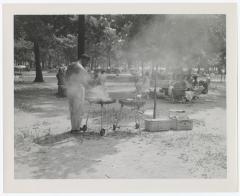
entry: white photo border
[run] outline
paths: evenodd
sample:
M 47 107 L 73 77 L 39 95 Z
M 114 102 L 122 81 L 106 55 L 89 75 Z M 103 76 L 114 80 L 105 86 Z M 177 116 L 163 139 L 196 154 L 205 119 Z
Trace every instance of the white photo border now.
M 142 3 L 112 4 L 108 3 L 104 4 L 96 4 L 9 4 L 3 5 L 3 114 L 4 142 L 4 192 L 49 192 L 61 193 L 66 192 L 70 193 L 79 192 L 90 192 L 94 193 L 103 192 L 186 192 L 234 192 L 238 190 L 237 150 L 237 3 L 231 3 L 160 3 L 154 4 Z M 14 56 L 13 20 L 14 14 L 48 14 L 142 14 L 226 14 L 226 28 L 227 80 L 227 179 L 129 179 L 94 179 L 84 180 L 78 179 L 36 180 L 18 180 L 14 179 L 14 92 L 14 76 L 13 72 Z

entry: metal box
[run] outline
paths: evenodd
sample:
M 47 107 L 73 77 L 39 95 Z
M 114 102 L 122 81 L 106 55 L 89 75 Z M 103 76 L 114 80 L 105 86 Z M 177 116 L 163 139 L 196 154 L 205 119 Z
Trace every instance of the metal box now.
M 192 130 L 193 128 L 193 121 L 191 119 L 187 119 L 181 120 L 183 119 L 177 119 L 176 122 L 176 129 L 179 130 Z

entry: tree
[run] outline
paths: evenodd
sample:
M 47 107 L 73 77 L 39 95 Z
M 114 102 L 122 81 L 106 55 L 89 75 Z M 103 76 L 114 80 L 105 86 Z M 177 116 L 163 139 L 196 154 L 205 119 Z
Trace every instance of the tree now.
M 93 70 L 95 68 L 99 65 L 97 64 L 104 64 L 103 51 L 103 45 L 102 41 L 104 36 L 104 33 L 105 25 L 103 17 L 98 15 L 94 15 L 94 16 L 89 15 L 85 17 L 86 23 L 85 22 L 86 28 L 86 47 L 85 49 L 87 53 L 91 56 L 91 64 Z
M 35 60 L 36 76 L 34 82 L 43 82 L 42 68 L 40 64 L 40 44 L 41 44 L 49 40 L 52 35 L 53 30 L 52 25 L 48 22 L 49 20 L 49 16 L 41 16 L 35 15 L 31 16 L 21 15 L 16 15 L 14 18 L 15 35 L 15 39 L 17 40 L 21 38 L 22 38 L 33 43 L 33 49 Z
M 28 63 L 30 65 L 32 63 L 33 59 L 32 50 L 33 46 L 32 42 L 27 41 L 23 39 L 18 39 L 20 40 L 15 40 L 14 45 L 14 57 L 15 63 L 16 65 L 20 64 L 24 64 Z
M 76 59 L 77 53 L 77 36 L 71 34 L 67 34 L 69 35 L 59 37 L 55 37 L 55 41 L 56 41 L 54 48 L 56 49 L 54 50 L 56 53 L 56 50 L 63 59 L 61 61 L 68 65 L 69 64 Z
M 130 41 L 128 45 L 131 50 L 127 52 L 131 57 L 138 58 L 143 57 L 144 53 L 144 61 L 151 61 L 158 64 L 170 66 L 173 68 L 181 67 L 192 67 L 196 65 L 203 66 L 207 66 L 208 59 L 220 54 L 220 56 L 224 65 L 225 53 L 225 22 L 224 20 L 225 16 L 221 15 L 159 15 L 151 18 L 146 25 L 142 26 L 142 28 L 137 28 L 138 30 Z M 132 27 L 130 28 L 137 29 Z
M 121 57 L 120 54 L 121 49 L 122 41 L 118 34 L 114 25 L 114 20 L 111 16 L 107 15 L 95 15 L 93 16 L 87 16 L 86 19 L 86 32 L 87 30 L 86 37 L 86 51 L 91 54 L 93 67 L 96 67 L 99 63 L 106 64 L 110 67 L 114 64 L 114 61 L 116 64 Z
M 34 82 L 43 82 L 42 68 L 40 63 L 41 61 L 43 66 L 46 62 L 47 60 L 50 67 L 52 62 L 58 62 L 58 65 L 62 60 L 62 50 L 60 47 L 59 40 L 56 40 L 57 37 L 62 37 L 67 36 L 70 34 L 74 36 L 77 35 L 77 25 L 76 15 L 34 15 L 30 16 L 24 15 L 16 15 L 14 18 L 14 39 L 16 44 L 19 40 L 23 40 L 27 41 L 32 42 L 35 61 L 36 75 Z M 70 35 L 68 38 L 69 39 L 73 38 Z M 69 59 L 73 60 L 72 55 Z
M 142 72 L 144 66 L 150 63 L 164 65 L 171 67 L 189 67 L 198 65 L 202 66 L 211 62 L 215 62 L 216 66 L 223 68 L 226 66 L 226 47 L 225 16 L 219 15 L 117 15 L 57 15 L 35 16 L 15 16 L 14 24 L 15 52 L 15 60 L 20 62 L 25 60 L 31 62 L 33 49 L 34 53 L 36 70 L 36 76 L 35 81 L 43 81 L 40 61 L 43 65 L 52 66 L 56 66 L 62 63 L 68 64 L 86 51 L 91 57 L 91 63 L 93 69 L 101 64 L 111 66 L 119 64 L 128 64 L 128 67 L 136 64 L 142 66 Z M 27 43 L 31 43 L 29 48 Z

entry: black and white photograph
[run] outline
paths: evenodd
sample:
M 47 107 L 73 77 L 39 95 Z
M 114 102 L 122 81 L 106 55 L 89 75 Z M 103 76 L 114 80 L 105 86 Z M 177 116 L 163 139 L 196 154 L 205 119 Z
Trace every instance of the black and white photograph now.
M 102 14 L 64 15 L 14 15 L 14 179 L 227 179 L 226 86 L 226 15 L 222 14 Z

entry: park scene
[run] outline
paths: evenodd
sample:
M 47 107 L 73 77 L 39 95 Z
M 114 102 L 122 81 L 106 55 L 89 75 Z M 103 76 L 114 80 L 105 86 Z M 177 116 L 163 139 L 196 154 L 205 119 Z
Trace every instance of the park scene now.
M 171 179 L 178 178 L 215 179 L 227 178 L 226 111 L 226 19 L 224 15 L 120 15 L 15 15 L 14 20 L 14 172 L 15 179 L 127 179 L 154 178 Z

